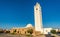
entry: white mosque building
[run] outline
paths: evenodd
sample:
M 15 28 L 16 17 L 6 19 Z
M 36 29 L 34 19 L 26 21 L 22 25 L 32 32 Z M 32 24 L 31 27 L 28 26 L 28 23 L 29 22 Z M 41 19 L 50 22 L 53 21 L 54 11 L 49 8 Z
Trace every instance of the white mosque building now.
M 39 3 L 35 3 L 37 4 L 34 6 L 34 19 L 35 23 L 34 21 L 35 25 L 35 28 L 34 26 L 35 30 L 36 31 L 42 32 L 40 33 L 42 34 L 47 34 L 53 29 L 51 28 L 43 28 L 42 18 L 42 14 L 41 7 Z M 33 27 L 32 24 L 27 24 L 27 26 L 23 28 Z M 57 30 L 58 30 L 58 29 L 57 28 Z
M 35 31 L 40 31 L 42 35 L 43 34 L 47 34 L 54 28 L 43 28 L 42 18 L 42 14 L 41 5 L 37 2 L 35 6 L 34 7 L 34 14 L 35 26 Z M 55 30 L 58 31 L 58 29 Z
M 52 28 L 43 28 L 42 17 L 42 13 L 40 3 L 39 5 L 38 1 L 34 7 L 34 12 L 35 24 L 35 30 L 38 31 L 39 31 L 44 34 L 48 34 L 48 31 L 49 33 Z

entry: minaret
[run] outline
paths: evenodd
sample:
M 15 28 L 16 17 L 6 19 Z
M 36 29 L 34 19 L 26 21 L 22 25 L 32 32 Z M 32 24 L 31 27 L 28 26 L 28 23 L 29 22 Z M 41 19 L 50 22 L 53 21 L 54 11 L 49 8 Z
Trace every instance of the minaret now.
M 39 3 L 35 3 L 37 4 L 34 6 L 34 11 L 35 23 L 35 30 L 37 31 L 41 31 L 39 32 L 43 33 L 42 21 L 42 16 L 41 7 Z

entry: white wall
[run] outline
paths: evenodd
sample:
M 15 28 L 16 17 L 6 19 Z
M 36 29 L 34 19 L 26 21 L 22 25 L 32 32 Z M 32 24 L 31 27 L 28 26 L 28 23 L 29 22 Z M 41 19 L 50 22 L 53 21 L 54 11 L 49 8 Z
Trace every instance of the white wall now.
M 53 28 L 45 28 L 43 29 L 44 33 L 44 34 L 48 34 L 52 29 Z

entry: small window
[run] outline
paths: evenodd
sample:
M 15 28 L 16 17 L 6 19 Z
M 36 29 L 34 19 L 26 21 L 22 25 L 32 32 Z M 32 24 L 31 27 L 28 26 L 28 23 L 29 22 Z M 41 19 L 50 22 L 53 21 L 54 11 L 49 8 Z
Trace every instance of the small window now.
M 38 8 L 35 9 L 38 10 Z
M 19 31 L 18 32 L 19 34 Z

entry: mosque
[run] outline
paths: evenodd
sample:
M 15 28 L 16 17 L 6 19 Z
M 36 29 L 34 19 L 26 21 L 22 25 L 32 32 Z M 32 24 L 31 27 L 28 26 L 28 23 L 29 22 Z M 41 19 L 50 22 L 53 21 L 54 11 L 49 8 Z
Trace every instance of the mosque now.
M 51 28 L 43 28 L 42 19 L 42 13 L 40 3 L 39 5 L 38 1 L 34 7 L 34 17 L 35 23 L 35 27 L 32 26 L 32 24 L 27 24 L 27 26 L 22 28 L 12 28 L 10 31 L 12 34 L 14 30 L 16 30 L 16 34 L 20 34 L 18 33 L 23 34 L 28 34 L 27 31 L 29 29 L 33 29 L 33 34 L 47 34 L 53 29 Z

